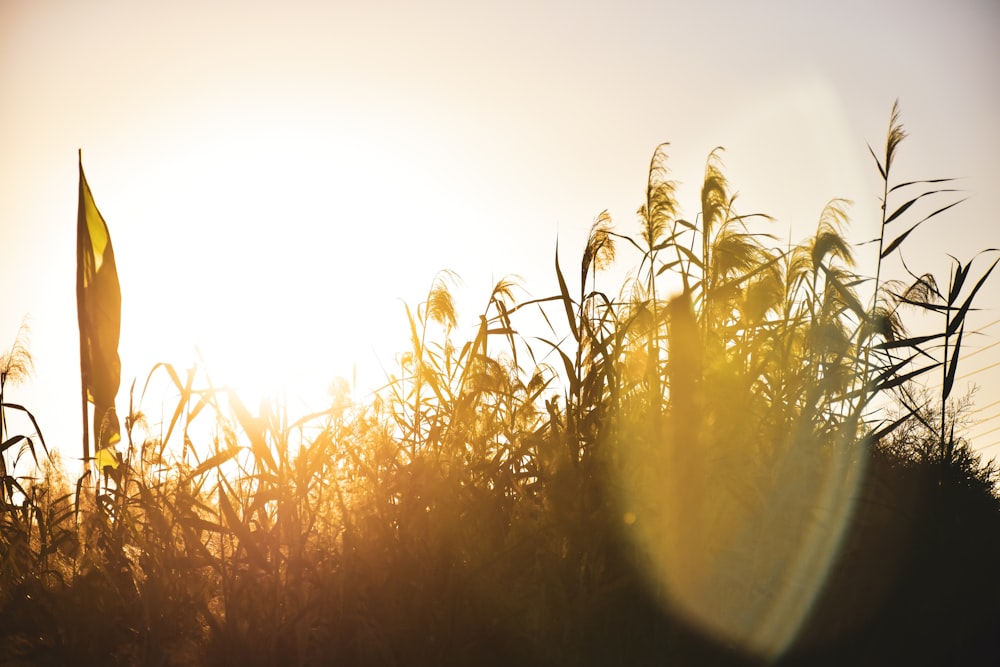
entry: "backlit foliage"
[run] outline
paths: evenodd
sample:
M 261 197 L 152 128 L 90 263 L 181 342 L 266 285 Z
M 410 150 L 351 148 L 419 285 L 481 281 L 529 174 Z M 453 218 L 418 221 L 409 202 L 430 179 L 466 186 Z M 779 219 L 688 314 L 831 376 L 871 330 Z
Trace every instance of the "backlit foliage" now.
M 912 223 L 918 202 L 951 193 L 937 181 L 895 184 L 891 170 L 904 134 L 895 105 L 883 157 L 874 156 L 884 187 L 878 264 L 859 274 L 847 237 L 849 202 L 833 199 L 820 213 L 815 232 L 798 243 L 772 236 L 767 215 L 741 213 L 718 148 L 708 156 L 700 197 L 689 221 L 668 173 L 667 144 L 655 148 L 634 234 L 598 214 L 579 257 L 556 248 L 553 295 L 527 299 L 514 277 L 498 282 L 467 338 L 451 292 L 457 276 L 438 273 L 424 301 L 406 309 L 410 343 L 372 400 L 351 401 L 347 382 L 335 383 L 329 410 L 296 419 L 277 398 L 252 408 L 193 369 L 182 373 L 167 363 L 152 370 L 151 381 L 166 381 L 178 398 L 161 429 L 148 427 L 143 392 L 132 390 L 122 467 L 70 484 L 55 458 L 43 461 L 36 479 L 13 478 L 13 446 L 35 441 L 3 431 L 0 531 L 0 664 L 466 665 L 471 664 L 733 664 L 782 656 L 790 664 L 891 663 L 905 618 L 914 655 L 961 663 L 975 658 L 996 621 L 996 583 L 962 589 L 965 611 L 938 587 L 935 571 L 974 551 L 968 572 L 988 572 L 1000 555 L 993 467 L 974 457 L 961 435 L 963 405 L 952 394 L 971 303 L 992 271 L 957 262 L 946 282 L 927 274 L 886 281 L 884 267 L 913 229 L 955 205 L 953 199 Z M 947 606 L 950 622 L 913 602 L 916 594 L 887 582 L 896 570 Z M 911 335 L 903 324 L 914 309 L 936 314 L 940 328 Z M 26 348 L 16 345 L 2 360 L 5 381 L 28 368 Z M 616 291 L 605 290 L 603 270 L 623 260 L 635 269 Z M 969 519 L 939 544 L 936 528 L 948 524 L 950 507 Z M 912 511 L 926 512 L 926 527 L 902 530 Z M 900 489 L 917 500 L 887 510 Z M 522 322 L 544 322 L 543 331 L 524 331 Z M 937 392 L 918 383 L 941 377 Z M 0 416 L 22 407 L 3 402 Z

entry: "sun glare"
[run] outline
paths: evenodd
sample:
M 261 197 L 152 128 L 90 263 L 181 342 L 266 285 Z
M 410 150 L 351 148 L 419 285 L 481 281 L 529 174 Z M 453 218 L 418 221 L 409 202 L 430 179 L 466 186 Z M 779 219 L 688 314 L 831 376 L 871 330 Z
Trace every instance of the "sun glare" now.
M 391 360 L 399 343 L 386 332 L 398 330 L 403 310 L 399 298 L 411 299 L 410 285 L 398 283 L 398 276 L 376 261 L 381 256 L 400 266 L 403 248 L 380 249 L 359 245 L 357 226 L 372 222 L 380 198 L 385 199 L 372 144 L 360 138 L 311 135 L 307 129 L 276 131 L 254 126 L 188 148 L 178 147 L 143 173 L 142 180 L 111 191 L 133 193 L 126 202 L 117 201 L 114 220 L 137 221 L 115 227 L 115 248 L 129 248 L 129 253 L 118 251 L 123 293 L 123 384 L 133 377 L 141 384 L 152 365 L 164 361 L 185 368 L 197 363 L 214 385 L 236 388 L 248 406 L 278 393 L 310 410 L 322 409 L 330 399 L 328 390 L 334 379 L 361 376 L 361 391 L 369 391 L 381 382 L 379 362 Z M 153 212 L 145 205 L 149 181 L 168 186 L 173 195 Z M 408 214 L 412 225 L 428 224 L 418 213 L 431 207 L 417 205 Z M 424 184 L 417 178 L 403 189 L 416 194 Z M 406 156 L 396 156 L 405 166 Z

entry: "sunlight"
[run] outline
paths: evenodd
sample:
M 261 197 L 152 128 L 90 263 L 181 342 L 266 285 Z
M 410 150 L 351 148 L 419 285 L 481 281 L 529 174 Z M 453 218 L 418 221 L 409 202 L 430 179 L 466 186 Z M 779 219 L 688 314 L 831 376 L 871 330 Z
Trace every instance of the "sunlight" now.
M 1000 250 L 992 208 L 1000 182 L 997 12 L 972 3 L 833 3 L 821 13 L 786 0 L 765 10 L 749 3 L 638 3 L 624 12 L 608 3 L 200 2 L 90 2 L 0 2 L 0 187 L 4 297 L 0 327 L 0 619 L 0 664 L 713 665 L 995 664 L 1000 623 L 1000 490 L 996 448 Z M 76 149 L 114 249 L 93 272 L 105 236 L 80 184 Z M 900 98 L 914 141 L 894 160 L 898 112 Z M 24 314 L 31 323 L 31 344 L 9 346 Z M 983 382 L 982 396 L 957 396 L 967 379 Z M 113 436 L 112 400 L 123 429 Z
M 385 216 L 378 213 L 386 198 L 382 161 L 389 148 L 361 137 L 322 135 L 307 127 L 293 128 L 253 123 L 208 137 L 195 135 L 191 146 L 180 145 L 145 167 L 141 178 L 119 174 L 104 178 L 110 191 L 132 195 L 115 201 L 115 220 L 138 221 L 116 226 L 115 241 L 118 252 L 124 304 L 121 343 L 124 384 L 133 376 L 141 382 L 153 364 L 163 361 L 186 367 L 196 362 L 216 385 L 236 388 L 249 406 L 277 393 L 312 410 L 325 408 L 330 384 L 336 377 L 358 376 L 361 391 L 368 392 L 384 380 L 376 353 L 391 357 L 406 338 L 396 336 L 403 313 L 399 298 L 412 299 L 417 282 L 408 284 L 385 266 L 405 267 L 407 247 L 372 248 L 361 245 L 361 229 Z M 424 226 L 435 189 L 415 167 L 416 159 L 398 151 L 392 159 L 415 174 L 394 192 L 414 205 L 407 212 L 409 225 Z M 152 211 L 148 205 L 150 183 L 173 194 Z

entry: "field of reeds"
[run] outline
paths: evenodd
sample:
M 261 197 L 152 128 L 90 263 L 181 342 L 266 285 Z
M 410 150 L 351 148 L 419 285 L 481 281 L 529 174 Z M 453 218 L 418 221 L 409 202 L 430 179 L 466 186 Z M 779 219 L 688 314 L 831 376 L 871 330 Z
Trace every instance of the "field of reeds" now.
M 0 665 L 342 665 L 933 664 L 989 664 L 1000 652 L 1000 513 L 995 464 L 982 461 L 961 434 L 971 399 L 953 391 L 969 313 L 998 260 L 993 251 L 955 263 L 949 276 L 887 274 L 914 229 L 952 212 L 959 196 L 947 181 L 896 182 L 893 161 L 905 134 L 894 106 L 885 149 L 871 154 L 885 188 L 875 266 L 855 267 L 846 201 L 830 201 L 811 236 L 797 244 L 770 236 L 767 216 L 739 213 L 718 152 L 709 155 L 694 219 L 681 218 L 665 144 L 654 151 L 637 230 L 618 229 L 605 212 L 596 217 L 584 249 L 555 249 L 553 294 L 527 299 L 514 278 L 497 283 L 470 339 L 461 340 L 448 272 L 433 277 L 426 300 L 407 309 L 410 344 L 383 388 L 367 401 L 352 400 L 345 384 L 322 414 L 292 415 L 278 398 L 253 408 L 194 369 L 158 365 L 149 377 L 169 383 L 178 397 L 157 430 L 148 427 L 140 390 L 132 389 L 118 466 L 75 480 L 44 449 L 40 435 L 0 432 Z M 11 389 L 30 369 L 30 353 L 19 341 L 0 361 L 0 415 L 30 410 L 9 401 Z M 633 267 L 616 291 L 603 288 L 607 267 Z M 912 332 L 910 314 L 925 312 L 940 324 Z M 13 475 L 16 459 L 36 460 L 34 476 Z

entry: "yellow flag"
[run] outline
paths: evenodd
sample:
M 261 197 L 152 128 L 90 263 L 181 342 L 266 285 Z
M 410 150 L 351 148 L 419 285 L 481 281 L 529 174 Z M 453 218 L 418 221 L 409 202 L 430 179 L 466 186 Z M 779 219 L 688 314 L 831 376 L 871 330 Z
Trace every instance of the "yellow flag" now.
M 84 403 L 84 459 L 89 460 L 89 442 L 87 438 L 86 402 L 94 403 L 93 426 L 95 450 L 98 454 L 120 441 L 120 425 L 115 409 L 115 400 L 120 384 L 120 359 L 118 353 L 121 302 L 120 289 L 110 235 L 106 224 L 94 201 L 83 170 L 81 157 L 79 172 L 79 192 L 77 242 L 77 293 L 80 336 L 81 374 Z M 98 456 L 99 461 L 115 460 L 113 457 Z

